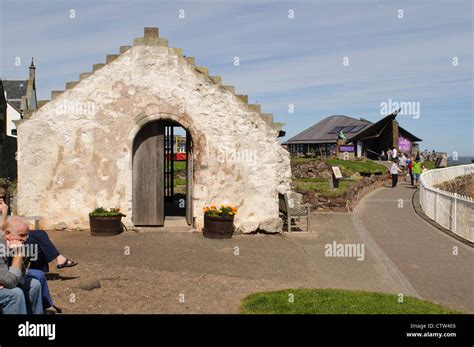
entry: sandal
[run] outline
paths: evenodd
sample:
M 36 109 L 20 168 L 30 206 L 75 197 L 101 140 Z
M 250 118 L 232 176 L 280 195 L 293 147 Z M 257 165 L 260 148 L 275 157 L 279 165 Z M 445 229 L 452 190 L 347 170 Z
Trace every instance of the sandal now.
M 54 315 L 55 314 L 60 314 L 62 313 L 62 309 L 54 305 L 53 306 L 48 308 L 44 310 L 44 314 Z
M 73 261 L 73 260 L 70 259 L 66 259 L 66 262 L 62 264 L 58 264 L 57 267 L 59 269 L 67 267 L 71 267 L 77 265 L 78 263 Z

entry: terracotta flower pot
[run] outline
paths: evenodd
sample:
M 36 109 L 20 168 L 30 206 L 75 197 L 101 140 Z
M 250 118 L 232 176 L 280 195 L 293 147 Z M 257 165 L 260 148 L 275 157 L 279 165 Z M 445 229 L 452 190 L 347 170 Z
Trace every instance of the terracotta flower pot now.
M 230 239 L 232 236 L 234 228 L 233 222 L 235 217 L 212 217 L 205 214 L 204 217 L 204 230 L 203 235 L 208 238 L 217 239 Z

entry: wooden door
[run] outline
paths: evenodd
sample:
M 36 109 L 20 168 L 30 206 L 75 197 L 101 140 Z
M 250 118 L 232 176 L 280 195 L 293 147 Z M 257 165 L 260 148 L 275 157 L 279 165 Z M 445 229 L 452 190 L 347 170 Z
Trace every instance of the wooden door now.
M 133 159 L 133 222 L 135 226 L 164 226 L 164 124 L 161 122 L 154 122 L 145 126 L 137 135 L 134 142 Z
M 192 226 L 193 220 L 193 200 L 192 196 L 193 178 L 193 159 L 192 142 L 191 137 L 189 132 L 187 130 L 186 135 L 186 200 L 185 204 L 186 212 L 186 220 L 187 224 Z

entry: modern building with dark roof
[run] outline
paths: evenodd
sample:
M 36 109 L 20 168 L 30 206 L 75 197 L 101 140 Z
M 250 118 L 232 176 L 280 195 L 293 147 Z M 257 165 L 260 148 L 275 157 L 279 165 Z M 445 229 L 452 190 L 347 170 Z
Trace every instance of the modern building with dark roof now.
M 423 141 L 398 125 L 396 118 L 398 112 L 395 112 L 374 123 L 362 118 L 358 119 L 342 115 L 333 115 L 322 120 L 316 124 L 284 142 L 292 155 L 331 156 L 335 156 L 338 151 L 338 135 L 341 131 L 346 138 L 346 145 L 339 148 L 339 152 L 351 151 L 356 156 L 366 156 L 370 158 L 378 158 L 382 151 L 389 149 L 397 148 L 401 151 L 410 153 L 417 147 L 416 142 Z

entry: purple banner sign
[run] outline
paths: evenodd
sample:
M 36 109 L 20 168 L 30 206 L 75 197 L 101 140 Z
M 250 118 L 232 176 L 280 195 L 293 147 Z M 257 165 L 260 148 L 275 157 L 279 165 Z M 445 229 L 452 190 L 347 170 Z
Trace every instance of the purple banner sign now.
M 340 145 L 339 148 L 339 152 L 354 152 L 354 145 Z
M 408 139 L 401 137 L 399 137 L 398 140 L 398 147 L 400 151 L 409 153 L 411 152 L 412 144 Z

